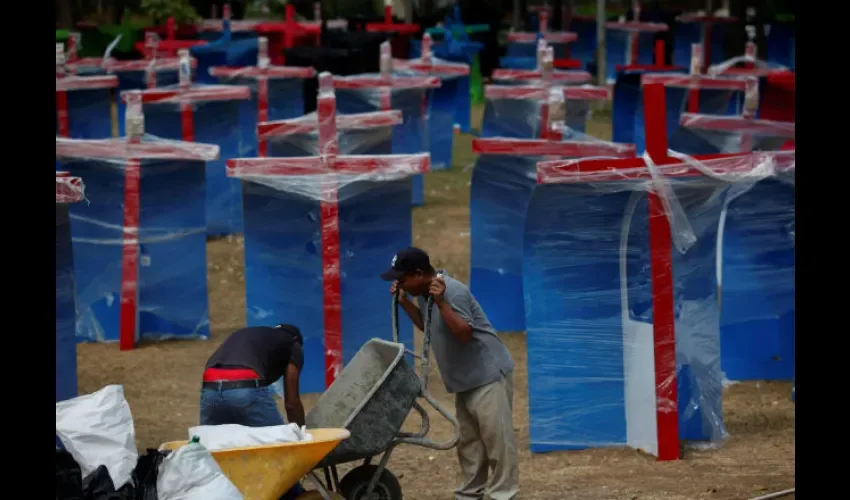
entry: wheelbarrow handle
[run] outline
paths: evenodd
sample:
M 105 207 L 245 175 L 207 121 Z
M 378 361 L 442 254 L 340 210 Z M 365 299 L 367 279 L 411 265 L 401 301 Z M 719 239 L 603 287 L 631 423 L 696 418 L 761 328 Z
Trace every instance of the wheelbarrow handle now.
M 416 445 L 437 450 L 449 450 L 456 446 L 460 436 L 459 424 L 455 417 L 448 412 L 423 388 L 420 393 L 420 397 L 426 401 L 441 415 L 452 425 L 452 436 L 449 440 L 443 441 L 435 441 L 427 437 L 411 436 L 397 437 L 396 442 Z M 423 416 L 423 427 L 427 425 L 427 414 L 423 411 L 419 413 Z

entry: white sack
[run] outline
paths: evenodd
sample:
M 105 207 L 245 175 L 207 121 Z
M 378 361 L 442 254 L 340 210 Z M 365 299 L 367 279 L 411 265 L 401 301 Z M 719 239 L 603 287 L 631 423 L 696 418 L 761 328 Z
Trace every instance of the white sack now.
M 312 436 L 304 428 L 300 428 L 297 424 L 292 423 L 285 425 L 261 427 L 251 427 L 235 424 L 196 426 L 189 429 L 189 439 L 197 436 L 207 449 L 212 451 L 226 449 L 281 443 L 307 441 L 312 440 Z
M 158 500 L 243 500 L 243 495 L 223 473 L 218 464 L 207 449 L 199 443 L 188 443 L 165 457 L 158 469 L 157 486 L 157 494 Z
M 80 466 L 83 479 L 102 465 L 106 467 L 116 489 L 131 481 L 131 476 L 138 460 L 138 452 L 135 445 L 134 425 L 129 405 L 124 397 L 123 387 L 119 385 L 109 385 L 96 392 L 56 403 L 56 433 L 66 449 Z

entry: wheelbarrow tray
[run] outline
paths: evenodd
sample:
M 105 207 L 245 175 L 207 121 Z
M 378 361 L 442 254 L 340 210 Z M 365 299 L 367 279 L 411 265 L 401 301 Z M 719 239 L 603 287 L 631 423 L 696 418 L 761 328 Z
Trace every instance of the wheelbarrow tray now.
M 375 338 L 364 344 L 358 352 L 337 377 L 335 381 L 322 395 L 316 405 L 306 417 L 307 428 L 344 428 L 350 431 L 351 437 L 338 445 L 317 467 L 322 468 L 356 460 L 372 457 L 386 450 L 398 436 L 403 424 L 421 391 L 420 379 L 404 357 L 405 351 L 404 345 Z
M 308 431 L 312 436 L 313 440 L 288 443 L 283 443 L 219 450 L 210 452 L 226 476 L 243 495 L 245 500 L 276 500 L 310 472 L 322 458 L 340 442 L 349 437 L 349 432 L 340 428 L 316 428 Z M 175 441 L 162 444 L 159 449 L 176 450 L 189 441 Z

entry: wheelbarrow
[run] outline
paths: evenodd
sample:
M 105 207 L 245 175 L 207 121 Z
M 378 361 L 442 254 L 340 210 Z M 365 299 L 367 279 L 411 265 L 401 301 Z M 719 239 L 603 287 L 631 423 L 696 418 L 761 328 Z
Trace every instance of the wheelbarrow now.
M 411 444 L 438 450 L 448 450 L 455 446 L 459 437 L 459 426 L 457 420 L 437 403 L 427 390 L 428 362 L 428 347 L 430 343 L 430 299 L 425 321 L 425 344 L 422 359 L 421 379 L 405 358 L 405 352 L 420 357 L 398 342 L 398 331 L 396 301 L 394 297 L 393 322 L 394 343 L 375 338 L 366 343 L 342 371 L 306 417 L 307 427 L 342 427 L 351 431 L 351 438 L 341 443 L 319 463 L 317 468 L 324 469 L 324 484 L 313 472 L 310 477 L 322 488 L 340 493 L 348 500 L 402 500 L 402 491 L 399 481 L 386 467 L 393 450 L 400 444 Z M 426 437 L 430 426 L 429 416 L 420 404 L 419 399 L 429 404 L 453 426 L 453 435 L 448 441 L 437 442 Z M 402 432 L 401 428 L 411 409 L 415 409 L 423 421 L 417 433 Z M 360 460 L 364 462 L 351 470 L 340 480 L 336 466 Z M 370 463 L 378 454 L 383 454 L 377 465 Z
M 255 446 L 211 451 L 212 455 L 226 476 L 243 495 L 245 500 L 277 500 L 305 476 L 332 450 L 340 443 L 350 437 L 350 431 L 340 428 L 316 428 L 308 430 L 313 440 L 306 441 Z M 160 450 L 175 450 L 188 443 L 188 441 L 165 442 L 160 446 Z M 314 498 L 312 493 L 304 498 Z

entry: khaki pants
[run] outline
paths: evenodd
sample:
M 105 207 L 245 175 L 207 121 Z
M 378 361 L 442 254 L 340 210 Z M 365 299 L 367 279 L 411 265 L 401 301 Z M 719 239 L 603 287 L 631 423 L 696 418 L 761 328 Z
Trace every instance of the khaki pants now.
M 514 500 L 519 498 L 519 476 L 516 437 L 513 427 L 512 411 L 513 395 L 513 372 L 509 372 L 499 381 L 462 393 L 456 394 L 456 416 L 460 426 L 460 438 L 457 445 L 457 453 L 463 476 L 462 484 L 455 492 L 455 500 L 483 500 L 489 470 L 492 470 L 492 478 L 489 490 L 491 500 Z

